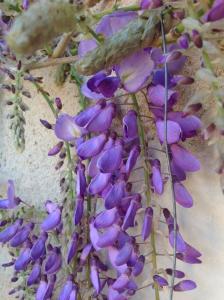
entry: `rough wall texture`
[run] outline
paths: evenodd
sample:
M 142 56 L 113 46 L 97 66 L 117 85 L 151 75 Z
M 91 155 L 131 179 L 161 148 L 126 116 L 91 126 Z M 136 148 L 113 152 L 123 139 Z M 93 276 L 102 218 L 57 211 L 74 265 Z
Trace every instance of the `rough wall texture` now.
M 178 209 L 178 216 L 179 224 L 182 229 L 184 238 L 197 248 L 203 253 L 203 264 L 199 265 L 189 265 L 178 263 L 178 267 L 185 270 L 189 277 L 197 282 L 198 288 L 192 292 L 176 294 L 174 299 L 185 300 L 189 299 L 192 300 L 209 299 L 223 300 L 224 270 L 224 239 L 223 230 L 224 222 L 223 218 L 224 212 L 224 200 L 220 189 L 218 176 L 211 171 L 212 167 L 212 162 L 211 158 L 213 154 L 209 148 L 206 149 L 201 146 L 193 148 L 202 162 L 202 168 L 200 172 L 189 176 L 186 185 L 193 196 L 194 200 L 194 206 L 191 210 Z M 4 193 L 4 185 L 9 177 L 15 181 L 17 193 L 26 201 L 34 204 L 38 206 L 47 199 L 61 199 L 59 188 L 59 172 L 55 172 L 54 167 L 58 159 L 48 157 L 47 152 L 50 147 L 55 144 L 56 140 L 52 132 L 46 130 L 40 125 L 39 118 L 46 119 L 53 122 L 53 118 L 51 113 L 42 98 L 36 91 L 32 89 L 32 99 L 27 101 L 29 105 L 30 109 L 26 114 L 27 125 L 26 126 L 26 150 L 21 154 L 17 154 L 13 145 L 11 136 L 6 118 L 8 111 L 5 105 L 1 102 L 0 109 L 0 130 L 1 134 L 0 153 L 0 194 Z M 34 72 L 37 75 L 44 76 L 44 87 L 49 91 L 52 96 L 60 96 L 64 101 L 64 110 L 71 114 L 77 112 L 79 109 L 77 98 L 78 93 L 73 84 L 67 83 L 61 88 L 55 86 L 53 80 L 54 69 L 50 68 L 43 71 Z M 8 291 L 11 286 L 9 279 L 10 270 L 6 270 L 0 267 L 0 279 L 1 285 L 0 296 L 4 299 L 9 300 L 14 298 L 8 296 Z M 151 289 L 145 289 L 138 292 L 132 299 L 153 299 L 152 293 Z M 6 249 L 1 249 L 0 264 L 8 260 Z M 164 198 L 164 205 L 170 202 L 169 191 L 166 191 Z M 168 291 L 164 290 L 161 294 L 161 300 L 168 300 Z M 193 73 L 194 61 L 188 64 L 188 72 Z M 193 89 L 200 89 L 205 85 L 194 85 Z M 140 285 L 144 282 L 144 275 L 139 279 Z M 159 259 L 159 267 L 162 266 L 163 258 Z M 189 89 L 185 97 L 189 97 Z M 145 247 L 145 253 L 147 253 L 147 244 Z M 149 270 L 146 269 L 145 274 L 146 274 Z

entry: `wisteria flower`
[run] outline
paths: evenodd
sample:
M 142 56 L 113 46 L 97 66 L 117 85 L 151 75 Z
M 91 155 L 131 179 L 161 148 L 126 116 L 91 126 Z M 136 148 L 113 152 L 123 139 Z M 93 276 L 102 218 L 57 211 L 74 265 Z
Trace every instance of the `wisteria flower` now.
M 12 209 L 19 205 L 19 204 L 21 201 L 21 199 L 15 195 L 15 189 L 14 184 L 12 180 L 8 180 L 7 198 L 5 199 L 0 199 L 0 209 Z

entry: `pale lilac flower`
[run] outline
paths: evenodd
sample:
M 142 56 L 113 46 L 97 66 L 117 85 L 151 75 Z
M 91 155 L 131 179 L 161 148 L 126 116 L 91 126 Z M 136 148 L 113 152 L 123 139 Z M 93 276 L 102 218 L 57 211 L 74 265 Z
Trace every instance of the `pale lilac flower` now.
M 113 225 L 107 229 L 106 230 L 103 234 L 100 234 L 97 242 L 96 243 L 98 247 L 103 248 L 113 245 L 117 239 L 120 232 L 120 227 L 117 225 L 115 224 Z
M 132 244 L 127 242 L 122 248 L 118 250 L 118 252 L 117 256 L 115 260 L 115 264 L 118 266 L 120 266 L 126 263 L 127 263 L 130 258 L 132 254 L 133 248 Z
M 48 215 L 43 221 L 41 225 L 41 229 L 44 231 L 49 231 L 55 229 L 60 224 L 61 220 L 61 208 L 59 206 L 52 204 L 52 206 L 50 202 L 47 205 L 52 207 Z
M 119 181 L 118 181 L 113 185 L 111 186 L 107 192 L 104 197 L 105 203 L 105 207 L 106 209 L 110 209 L 114 207 L 119 205 L 122 198 L 124 197 L 125 193 L 125 187 L 126 183 L 122 180 Z
M 95 39 L 85 39 L 87 40 L 82 40 L 79 42 L 78 49 L 78 55 L 81 59 L 82 58 L 89 52 L 93 50 L 97 47 L 97 43 Z
M 175 199 L 177 203 L 186 208 L 189 208 L 193 206 L 193 200 L 191 196 L 187 190 L 184 186 L 184 185 L 178 182 L 175 182 L 174 185 L 174 189 Z
M 156 106 L 163 107 L 164 106 L 164 102 L 165 90 L 164 86 L 160 84 L 157 84 L 157 85 L 149 87 L 147 93 L 148 99 L 150 103 L 151 104 Z M 179 95 L 178 92 L 170 89 L 168 91 L 168 106 L 171 107 L 176 103 Z
M 28 241 L 24 248 L 22 248 L 18 257 L 15 262 L 14 267 L 16 271 L 20 271 L 25 270 L 27 266 L 31 260 L 30 251 L 31 251 L 30 246 L 31 248 L 31 243 Z
M 180 140 L 181 134 L 181 128 L 178 123 L 169 120 L 166 122 L 167 134 L 167 142 L 168 144 L 172 144 L 176 143 Z M 165 122 L 161 120 L 158 120 L 156 123 L 157 134 L 161 143 L 164 143 L 165 141 Z
M 163 1 L 161 0 L 141 0 L 140 5 L 142 9 L 153 9 L 159 7 L 163 5 Z
M 194 172 L 199 170 L 200 168 L 200 162 L 189 152 L 186 149 L 179 145 L 175 144 L 174 143 L 171 147 L 172 159 L 173 159 L 175 164 L 181 169 L 186 172 Z
M 91 281 L 95 290 L 97 294 L 98 295 L 101 289 L 101 284 L 99 276 L 99 274 L 96 263 L 95 259 L 93 259 L 91 260 L 90 269 L 90 275 Z
M 16 197 L 15 195 L 15 191 L 14 184 L 12 180 L 8 180 L 7 198 L 8 199 L 0 199 L 0 209 L 13 209 L 17 206 L 18 206 L 21 201 L 20 198 Z
M 143 49 L 144 50 L 140 50 L 134 54 L 126 58 L 116 67 L 116 71 L 122 82 L 124 89 L 128 91 L 133 93 L 137 91 L 143 87 L 151 75 L 154 67 L 154 63 L 151 59 L 149 53 Z
M 84 199 L 81 197 L 77 197 L 76 200 L 76 204 L 74 214 L 73 221 L 74 219 L 74 224 L 77 225 L 80 223 L 83 216 L 84 210 Z
M 163 182 L 163 178 L 162 178 L 160 162 L 158 159 L 156 159 L 150 162 L 151 164 L 152 176 L 151 174 L 152 187 L 155 193 L 159 194 L 160 196 L 163 192 L 164 185 Z
M 67 279 L 67 280 L 64 285 L 61 289 L 59 295 L 58 300 L 69 300 L 69 298 L 73 288 L 73 278 L 70 274 Z
M 75 123 L 74 117 L 71 116 L 67 114 L 64 113 L 59 115 L 56 121 L 55 128 L 55 135 L 60 139 L 68 142 L 73 141 L 80 135 L 80 131 L 78 127 Z
M 195 282 L 191 280 L 183 280 L 178 283 L 174 285 L 174 291 L 180 291 L 180 292 L 184 291 L 188 291 L 196 288 L 197 287 Z

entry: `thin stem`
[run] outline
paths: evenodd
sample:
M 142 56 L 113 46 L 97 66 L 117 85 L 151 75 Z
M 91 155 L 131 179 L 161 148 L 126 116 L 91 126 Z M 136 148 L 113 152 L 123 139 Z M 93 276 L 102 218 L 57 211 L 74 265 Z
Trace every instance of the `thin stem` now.
M 146 202 L 147 206 L 149 206 L 151 202 L 151 197 L 150 192 L 151 186 L 150 188 L 149 168 L 149 163 L 147 159 L 148 156 L 147 151 L 147 146 L 145 136 L 144 129 L 142 121 L 140 117 L 138 117 L 138 121 L 139 133 L 142 146 L 142 152 L 141 150 L 143 161 L 144 159 L 144 179 L 146 187 Z M 156 251 L 155 234 L 153 229 L 151 235 L 152 255 L 152 263 L 154 271 L 158 270 L 157 269 Z M 135 94 L 132 94 L 132 100 L 138 116 L 140 116 L 141 113 L 139 105 Z M 159 294 L 159 289 L 157 284 L 155 284 L 155 299 L 158 300 L 160 299 Z
M 38 69 L 44 68 L 52 66 L 54 66 L 62 64 L 67 64 L 76 62 L 78 58 L 77 56 L 68 56 L 70 57 L 54 58 L 50 58 L 40 62 L 26 64 L 23 69 L 26 71 Z
M 171 283 L 169 299 L 173 300 L 173 290 L 175 279 L 176 263 L 176 259 L 177 237 L 177 213 L 175 197 L 173 181 L 173 178 L 171 174 L 171 166 L 170 159 L 169 148 L 167 140 L 167 113 L 168 107 L 167 109 L 168 97 L 168 72 L 167 63 L 166 60 L 164 65 L 165 73 L 165 93 L 164 118 L 165 129 L 164 136 L 164 143 L 166 155 L 167 165 L 170 181 L 171 187 L 172 199 L 174 226 L 174 236 L 173 257 L 173 271 L 171 279 Z M 164 23 L 163 13 L 161 13 L 161 31 L 163 43 L 163 52 L 166 56 L 167 53 L 166 38 L 165 36 Z

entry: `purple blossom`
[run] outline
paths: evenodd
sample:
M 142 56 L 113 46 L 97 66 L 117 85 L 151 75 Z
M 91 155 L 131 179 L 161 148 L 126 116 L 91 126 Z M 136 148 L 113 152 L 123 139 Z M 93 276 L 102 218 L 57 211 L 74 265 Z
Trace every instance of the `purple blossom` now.
M 101 212 L 101 213 L 97 215 L 94 221 L 94 224 L 97 229 L 101 228 L 105 228 L 109 227 L 115 223 L 117 221 L 118 217 L 118 213 L 117 208 L 111 208 L 113 209 L 106 210 Z
M 69 300 L 69 298 L 73 288 L 72 276 L 68 276 L 67 280 L 64 285 L 60 291 L 59 295 L 58 300 Z
M 49 274 L 53 274 L 55 273 L 61 268 L 62 262 L 61 252 L 59 248 L 58 247 L 54 247 L 49 253 L 46 259 L 45 266 L 45 271 L 49 276 Z
M 60 114 L 56 121 L 55 128 L 55 135 L 60 139 L 68 142 L 73 141 L 80 135 L 80 132 L 78 127 L 75 123 L 74 117 L 71 116 L 67 114 L 63 113 L 64 114 Z
M 52 205 L 50 211 L 48 215 L 43 221 L 41 225 L 41 229 L 44 231 L 49 231 L 54 229 L 60 224 L 61 220 L 61 209 L 56 205 Z M 48 206 L 50 206 L 50 203 L 48 203 Z
M 175 199 L 177 203 L 178 203 L 182 206 L 186 208 L 189 208 L 193 206 L 193 200 L 191 196 L 188 192 L 186 188 L 181 183 L 177 182 L 174 183 L 174 187 Z
M 163 192 L 164 185 L 163 182 L 163 178 L 162 178 L 160 162 L 160 161 L 156 159 L 152 161 L 151 162 L 151 167 L 152 173 L 151 178 L 153 190 L 158 194 L 161 195 Z
M 101 94 L 93 92 L 88 88 L 87 84 L 88 80 L 84 81 L 84 82 L 81 87 L 81 91 L 83 95 L 87 98 L 91 99 L 92 100 L 99 100 L 104 99 L 104 96 Z
M 148 52 L 144 50 L 139 50 L 139 51 L 132 55 L 126 58 L 116 67 L 116 71 L 121 80 L 122 83 L 125 90 L 132 93 L 136 92 L 143 87 L 151 75 L 154 67 L 154 62 L 152 61 Z
M 85 174 L 85 165 L 80 163 L 78 163 L 76 169 L 76 175 L 77 173 L 76 180 L 76 193 L 77 197 L 84 197 L 86 193 L 87 184 Z
M 74 219 L 74 224 L 77 225 L 80 223 L 83 216 L 84 210 L 84 199 L 81 197 L 77 197 L 76 202 L 75 210 L 74 212 L 74 216 L 73 221 Z
M 151 104 L 156 106 L 163 107 L 164 105 L 164 101 L 165 89 L 163 85 L 159 84 L 157 84 L 157 85 L 149 87 L 147 93 L 148 99 L 150 103 Z M 179 95 L 177 91 L 174 91 L 170 89 L 168 91 L 168 106 L 171 107 L 176 103 Z
M 47 290 L 48 285 L 46 276 L 43 276 L 40 282 L 36 292 L 35 299 L 36 300 L 44 300 L 45 298 L 45 297 Z
M 10 241 L 10 246 L 13 247 L 17 247 L 23 244 L 28 238 L 30 234 L 34 227 L 34 223 L 31 222 L 25 225 L 20 229 L 17 232 Z
M 176 143 L 180 140 L 181 132 L 181 128 L 178 123 L 169 120 L 166 122 L 167 130 L 167 142 L 168 144 L 172 144 Z M 165 122 L 160 120 L 156 122 L 156 127 L 158 136 L 161 143 L 164 143 L 165 141 Z
M 99 274 L 96 264 L 96 262 L 93 258 L 91 261 L 90 270 L 90 275 L 91 281 L 95 290 L 97 294 L 98 295 L 101 289 L 101 285 L 100 281 Z
M 137 113 L 133 110 L 129 110 L 123 118 L 123 134 L 125 143 L 131 143 L 138 142 L 138 130 L 137 117 Z
M 168 286 L 168 281 L 163 277 L 159 275 L 154 275 L 153 278 L 154 282 L 156 283 L 161 287 Z
M 133 268 L 133 271 L 132 272 L 134 276 L 136 276 L 140 275 L 143 270 L 145 262 L 145 257 L 142 255 L 140 255 Z
M 88 192 L 92 195 L 100 194 L 108 185 L 111 179 L 112 175 L 111 173 L 99 173 L 92 179 L 88 187 Z
M 8 180 L 7 198 L 8 199 L 0 199 L 0 209 L 13 209 L 17 206 L 18 206 L 21 201 L 20 198 L 16 197 L 15 195 L 15 191 L 14 184 L 12 180 Z
M 72 239 L 69 245 L 67 255 L 67 264 L 69 264 L 73 258 L 75 256 L 78 249 L 78 234 L 76 233 L 74 233 L 72 237 Z
M 174 275 L 176 278 L 180 278 L 180 279 L 185 277 L 185 276 L 184 272 L 177 270 L 175 270 Z M 165 270 L 168 275 L 172 276 L 173 274 L 173 269 L 168 268 Z
M 216 21 L 220 19 L 224 18 L 224 4 L 222 0 L 215 0 L 210 10 L 204 15 L 203 20 L 206 22 L 211 22 Z
M 97 43 L 95 39 L 87 39 L 85 40 L 81 40 L 78 47 L 78 55 L 80 58 L 84 57 L 87 53 L 93 50 L 97 47 Z
M 196 288 L 197 287 L 195 282 L 191 280 L 183 280 L 178 283 L 174 285 L 174 291 L 180 291 L 180 292 L 184 291 L 188 291 Z
M 153 9 L 159 7 L 163 5 L 163 1 L 161 0 L 141 0 L 140 5 L 142 9 Z
M 27 280 L 27 286 L 30 286 L 38 282 L 40 278 L 41 274 L 41 267 L 40 262 L 36 262 L 38 263 L 35 263 L 29 276 Z
M 105 207 L 106 209 L 110 209 L 116 206 L 118 206 L 122 198 L 124 197 L 125 193 L 125 182 L 122 180 L 115 183 L 115 184 L 110 187 L 108 191 L 104 197 L 105 203 Z
M 99 154 L 107 140 L 107 135 L 105 134 L 101 134 L 98 136 L 96 136 L 82 143 L 78 146 L 77 151 L 78 156 L 82 159 L 85 159 L 90 158 L 98 154 Z
M 171 147 L 172 159 L 173 159 L 175 164 L 181 169 L 186 172 L 194 172 L 199 170 L 200 168 L 200 162 L 189 152 L 184 148 L 176 144 L 172 144 Z
M 55 146 L 50 149 L 48 153 L 48 156 L 53 156 L 58 154 L 61 150 L 64 144 L 63 142 L 58 142 Z
M 15 236 L 23 222 L 23 220 L 21 219 L 17 219 L 16 221 L 4 229 L 0 232 L 0 242 L 5 243 L 9 241 Z
M 96 242 L 98 247 L 102 248 L 106 247 L 111 246 L 114 244 L 118 237 L 120 231 L 120 227 L 118 225 L 114 225 L 110 227 L 102 234 L 101 233 L 97 242 Z
M 37 241 L 34 243 L 32 248 L 31 251 L 30 255 L 33 260 L 36 260 L 42 256 L 46 253 L 46 249 L 45 244 L 48 237 L 48 234 L 44 232 L 43 232 Z
M 117 256 L 115 260 L 115 264 L 118 266 L 120 266 L 126 263 L 127 263 L 131 256 L 132 255 L 133 247 L 130 243 L 127 242 L 122 248 L 118 250 L 118 252 Z
M 149 208 L 146 208 L 144 218 L 142 230 L 142 238 L 144 241 L 150 236 L 152 229 L 153 212 L 153 209 L 151 207 L 147 207 Z
M 127 287 L 130 280 L 129 276 L 127 275 L 129 274 L 121 274 L 115 281 L 112 286 L 115 291 L 116 289 L 119 293 L 124 292 Z

